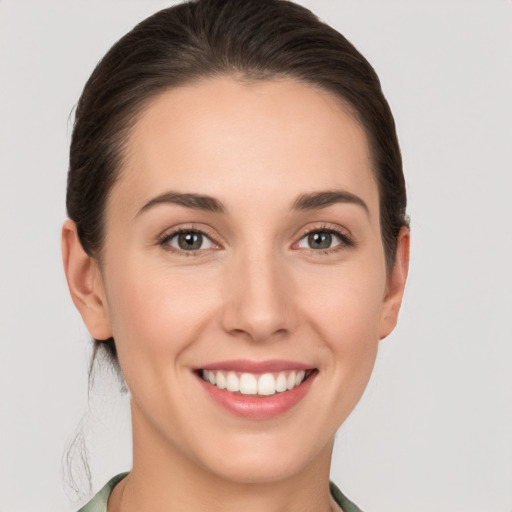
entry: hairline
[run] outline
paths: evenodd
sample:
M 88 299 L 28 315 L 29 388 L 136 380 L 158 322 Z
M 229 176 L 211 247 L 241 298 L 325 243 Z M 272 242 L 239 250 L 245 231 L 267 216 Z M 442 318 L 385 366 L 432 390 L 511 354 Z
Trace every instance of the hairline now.
M 275 71 L 259 71 L 251 70 L 227 69 L 216 71 L 198 72 L 172 84 L 162 85 L 158 90 L 151 92 L 145 97 L 133 103 L 116 121 L 120 126 L 117 137 L 119 142 L 118 151 L 118 160 L 113 173 L 113 179 L 104 200 L 104 206 L 102 214 L 102 230 L 99 248 L 93 256 L 101 268 L 102 255 L 106 237 L 106 216 L 111 195 L 117 181 L 121 179 L 131 154 L 129 149 L 135 128 L 141 119 L 154 103 L 174 90 L 202 84 L 225 78 L 231 79 L 238 83 L 249 86 L 264 82 L 270 82 L 291 81 L 309 88 L 323 95 L 327 94 L 345 114 L 349 115 L 357 124 L 365 136 L 372 177 L 377 187 L 378 195 L 378 219 L 387 270 L 389 272 L 394 262 L 395 254 L 389 262 L 384 236 L 383 221 L 383 205 L 376 161 L 375 148 L 376 144 L 372 132 L 367 127 L 359 111 L 352 102 L 333 88 L 328 87 L 316 81 L 299 76 L 289 72 Z

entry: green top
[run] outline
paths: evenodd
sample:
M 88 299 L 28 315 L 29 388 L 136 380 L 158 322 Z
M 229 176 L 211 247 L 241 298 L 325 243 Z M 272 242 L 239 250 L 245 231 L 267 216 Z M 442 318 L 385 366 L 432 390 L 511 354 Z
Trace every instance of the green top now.
M 113 478 L 94 496 L 92 500 L 82 507 L 78 512 L 107 512 L 107 502 L 111 492 L 117 483 L 125 477 L 129 473 L 125 472 L 118 475 Z M 341 506 L 344 512 L 363 512 L 359 508 L 344 496 L 334 483 L 330 482 L 330 492 L 337 504 Z

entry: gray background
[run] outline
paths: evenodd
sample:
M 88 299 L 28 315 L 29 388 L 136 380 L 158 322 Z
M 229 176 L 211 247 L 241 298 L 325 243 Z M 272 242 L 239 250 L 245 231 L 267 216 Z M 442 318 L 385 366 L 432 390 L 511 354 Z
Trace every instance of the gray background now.
M 512 2 L 504 0 L 456 1 L 411 1 L 311 0 L 302 2 L 346 35 L 376 67 L 396 118 L 404 157 L 413 233 L 411 272 L 399 327 L 381 346 L 376 370 L 363 399 L 338 435 L 331 476 L 349 496 L 367 512 L 512 511 L 512 209 L 510 205 L 512 152 Z M 64 448 L 81 421 L 91 457 L 94 491 L 116 472 L 130 468 L 130 434 L 126 396 L 119 395 L 116 381 L 107 374 L 97 380 L 88 414 L 86 374 L 90 346 L 86 332 L 68 296 L 61 265 L 59 241 L 61 224 L 65 217 L 64 198 L 71 111 L 92 68 L 109 46 L 135 23 L 170 2 L 114 0 L 2 1 L 0 34 L 1 95 L 0 112 L 0 512 L 49 512 L 74 510 L 62 486 L 61 459 Z

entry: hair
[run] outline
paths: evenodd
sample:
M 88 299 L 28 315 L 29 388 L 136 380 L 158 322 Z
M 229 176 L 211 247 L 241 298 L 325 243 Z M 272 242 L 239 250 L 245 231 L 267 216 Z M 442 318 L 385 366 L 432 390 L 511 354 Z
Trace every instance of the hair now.
M 141 22 L 115 44 L 97 65 L 87 82 L 77 105 L 71 143 L 66 205 L 69 217 L 76 223 L 79 238 L 85 252 L 100 261 L 104 238 L 104 212 L 107 199 L 122 170 L 126 144 L 131 130 L 150 101 L 166 90 L 204 79 L 231 75 L 237 79 L 260 80 L 287 78 L 328 91 L 341 100 L 362 125 L 368 139 L 379 194 L 381 233 L 388 272 L 393 267 L 399 230 L 408 224 L 406 213 L 406 192 L 400 151 L 393 116 L 381 88 L 377 74 L 369 63 L 344 36 L 320 20 L 306 8 L 285 0 L 192 0 L 160 11 Z M 119 369 L 114 339 L 95 340 L 90 372 L 99 348 L 105 348 L 113 364 Z

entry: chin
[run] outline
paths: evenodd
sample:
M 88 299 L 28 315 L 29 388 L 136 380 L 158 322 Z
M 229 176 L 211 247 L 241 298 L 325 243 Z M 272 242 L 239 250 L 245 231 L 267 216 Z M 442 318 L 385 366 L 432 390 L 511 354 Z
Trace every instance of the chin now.
M 262 438 L 251 439 L 252 441 L 224 447 L 216 452 L 208 455 L 206 451 L 201 452 L 201 465 L 220 479 L 240 484 L 269 484 L 290 479 L 304 472 L 309 468 L 316 467 L 317 462 L 330 464 L 330 456 L 333 439 L 323 447 L 318 445 L 313 441 L 308 444 L 306 439 L 297 439 L 293 445 L 280 439 L 271 439 L 271 435 Z
M 305 465 L 305 461 L 299 460 L 297 458 L 281 457 L 280 454 L 274 454 L 268 457 L 249 456 L 243 455 L 226 460 L 224 464 L 216 465 L 212 470 L 219 478 L 239 484 L 270 484 L 289 479 L 302 471 Z

